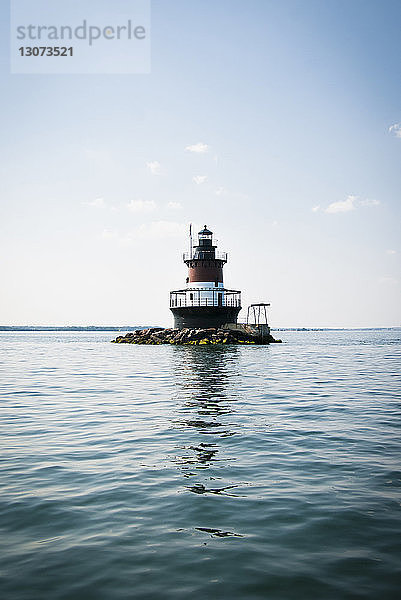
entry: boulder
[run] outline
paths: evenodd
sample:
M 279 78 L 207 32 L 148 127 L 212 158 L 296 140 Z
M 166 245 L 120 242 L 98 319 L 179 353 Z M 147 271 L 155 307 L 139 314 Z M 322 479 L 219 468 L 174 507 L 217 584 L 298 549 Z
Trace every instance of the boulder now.
M 197 345 L 226 344 L 266 344 L 280 342 L 282 340 L 275 340 L 271 334 L 265 335 L 262 337 L 258 335 L 254 328 L 247 329 L 243 327 L 236 329 L 218 329 L 214 328 L 194 329 L 185 328 L 181 330 L 177 329 L 156 327 L 129 332 L 124 336 L 120 335 L 112 342 L 117 343 L 125 343 L 155 345 L 165 344 L 182 345 Z

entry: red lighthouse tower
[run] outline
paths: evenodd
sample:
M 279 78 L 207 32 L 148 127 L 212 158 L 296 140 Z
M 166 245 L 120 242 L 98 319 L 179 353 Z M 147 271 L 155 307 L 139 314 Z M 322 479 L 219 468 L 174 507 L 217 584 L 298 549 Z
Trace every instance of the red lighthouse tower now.
M 187 288 L 170 292 L 170 308 L 174 316 L 174 327 L 181 329 L 185 327 L 192 328 L 220 327 L 226 323 L 236 323 L 238 314 L 241 309 L 241 292 L 224 288 L 223 277 L 223 268 L 227 260 L 227 253 L 216 251 L 217 246 L 213 245 L 213 233 L 205 227 L 198 233 L 198 246 L 192 247 L 192 235 L 190 233 L 190 251 L 183 254 L 183 259 L 188 268 Z

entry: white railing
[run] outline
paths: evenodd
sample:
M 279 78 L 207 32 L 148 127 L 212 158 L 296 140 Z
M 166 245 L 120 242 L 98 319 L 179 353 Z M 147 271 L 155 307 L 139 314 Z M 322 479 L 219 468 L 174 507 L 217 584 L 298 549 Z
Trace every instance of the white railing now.
M 196 260 L 219 260 L 227 262 L 227 253 L 225 252 L 216 251 L 213 257 L 210 256 L 210 251 L 206 251 L 202 251 L 198 251 L 190 253 L 191 252 L 183 252 L 183 261 Z
M 224 288 L 190 288 L 182 290 L 178 290 L 170 292 L 170 308 L 181 307 L 237 307 L 241 307 L 241 292 L 233 290 L 227 290 Z

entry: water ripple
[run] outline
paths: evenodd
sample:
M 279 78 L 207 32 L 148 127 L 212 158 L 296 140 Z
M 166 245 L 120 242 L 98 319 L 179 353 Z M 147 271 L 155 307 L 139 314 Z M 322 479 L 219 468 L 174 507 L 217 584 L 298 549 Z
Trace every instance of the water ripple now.
M 0 595 L 7 600 L 58 599 L 196 598 L 281 599 L 398 598 L 401 579 L 399 539 L 401 530 L 399 331 L 281 332 L 285 344 L 268 347 L 139 347 L 110 345 L 111 333 L 1 333 L 0 401 L 0 483 L 2 491 L 0 503 Z

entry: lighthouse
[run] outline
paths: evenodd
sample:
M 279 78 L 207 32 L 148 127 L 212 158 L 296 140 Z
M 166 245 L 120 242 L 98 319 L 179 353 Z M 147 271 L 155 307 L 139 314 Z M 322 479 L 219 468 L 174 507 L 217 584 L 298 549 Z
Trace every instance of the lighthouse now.
M 236 290 L 229 290 L 224 287 L 223 276 L 223 268 L 227 261 L 227 253 L 218 251 L 213 242 L 213 233 L 205 226 L 198 234 L 197 246 L 192 244 L 192 233 L 190 228 L 190 251 L 183 254 L 183 260 L 188 269 L 185 289 L 170 291 L 170 309 L 174 316 L 174 327 L 179 329 L 188 328 L 218 328 L 229 323 L 236 323 L 238 315 L 241 309 L 241 292 Z

